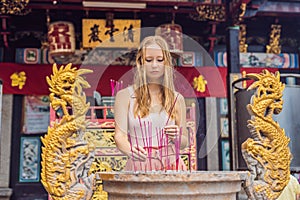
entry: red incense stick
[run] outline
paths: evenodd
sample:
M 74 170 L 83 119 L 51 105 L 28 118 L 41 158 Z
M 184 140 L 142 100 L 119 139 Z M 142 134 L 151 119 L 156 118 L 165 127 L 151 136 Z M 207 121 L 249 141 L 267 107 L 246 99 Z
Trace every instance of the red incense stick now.
M 167 126 L 168 124 L 168 123 L 174 108 L 178 97 L 179 95 L 178 93 L 171 108 L 170 111 L 166 124 Z
M 163 130 L 160 130 L 160 159 L 163 165 L 162 167 L 164 168 L 165 164 L 163 161 L 163 153 L 164 153 L 166 152 L 163 152 L 164 144 L 164 135 Z
M 137 135 L 135 127 L 134 126 L 134 130 L 135 136 L 136 144 L 138 151 L 138 156 L 140 157 L 139 145 L 138 144 Z M 140 159 L 139 161 L 141 170 L 142 170 L 142 165 Z
M 179 162 L 180 148 L 181 141 L 182 131 L 182 127 L 181 127 L 179 132 L 179 136 L 180 137 L 176 136 L 175 145 L 175 153 L 176 155 L 175 154 L 176 160 L 176 170 L 178 171 Z
M 134 159 L 134 157 L 132 149 L 132 143 L 130 133 L 128 133 L 128 140 L 129 138 L 130 147 L 132 155 L 132 159 Z M 135 172 L 136 170 L 135 161 L 134 163 L 133 161 L 133 166 Z
M 145 148 L 147 145 L 147 137 L 145 137 L 146 135 L 145 134 L 147 133 L 144 134 L 143 128 L 140 116 L 138 114 L 138 118 L 140 127 L 143 140 L 144 146 Z M 146 143 L 145 141 L 146 139 Z
M 156 128 L 157 140 L 159 151 L 159 159 L 162 164 L 162 142 L 161 138 L 162 132 L 160 130 L 162 129 Z M 163 167 L 162 165 L 161 167 Z
M 151 160 L 152 156 L 152 124 L 149 120 L 148 122 L 148 132 L 149 140 L 148 147 L 149 151 L 148 154 L 150 158 L 149 160 L 150 164 L 150 171 L 152 171 L 152 161 L 151 163 L 152 159 Z
M 173 104 L 170 110 L 170 111 L 166 124 L 167 126 L 169 121 L 174 108 L 179 95 L 180 94 L 177 94 Z M 170 163 L 169 162 L 168 147 L 168 135 L 166 135 L 166 154 L 167 168 L 171 167 L 169 165 Z

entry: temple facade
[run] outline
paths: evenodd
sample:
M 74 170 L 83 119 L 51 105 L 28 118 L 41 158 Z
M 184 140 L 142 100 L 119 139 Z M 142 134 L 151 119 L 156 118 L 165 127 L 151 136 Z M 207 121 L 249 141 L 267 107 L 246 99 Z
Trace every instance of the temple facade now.
M 159 35 L 166 38 L 172 52 L 176 73 L 176 89 L 182 93 L 185 98 L 187 106 L 187 125 L 190 137 L 189 147 L 179 153 L 190 171 L 234 171 L 249 170 L 244 158 L 242 145 L 252 135 L 246 124 L 251 117 L 246 108 L 253 94 L 246 89 L 252 84 L 248 74 L 259 73 L 266 69 L 273 73 L 280 72 L 280 79 L 285 85 L 283 96 L 284 105 L 282 113 L 275 117 L 290 139 L 289 147 L 293 156 L 289 172 L 299 180 L 300 162 L 300 150 L 297 143 L 300 139 L 296 132 L 299 130 L 297 100 L 300 93 L 298 86 L 300 40 L 299 35 L 300 1 L 260 0 L 198 0 L 124 1 L 114 0 L 108 1 L 78 0 L 25 0 L 17 2 L 6 0 L 0 3 L 0 16 L 2 24 L 0 28 L 0 71 L 1 87 L 0 165 L 0 200 L 46 200 L 50 197 L 41 182 L 42 142 L 41 138 L 45 137 L 49 127 L 58 117 L 50 107 L 49 88 L 45 77 L 52 75 L 54 62 L 59 66 L 71 63 L 74 67 L 93 70 L 85 76 L 91 87 L 85 90 L 90 107 L 86 118 L 92 122 L 89 126 L 89 137 L 95 147 L 95 163 L 101 165 L 97 170 L 122 171 L 126 159 L 116 148 L 113 140 L 114 128 L 114 115 L 113 111 L 114 97 L 117 91 L 130 84 L 136 50 L 143 37 L 150 35 Z M 109 163 L 105 167 L 100 164 Z

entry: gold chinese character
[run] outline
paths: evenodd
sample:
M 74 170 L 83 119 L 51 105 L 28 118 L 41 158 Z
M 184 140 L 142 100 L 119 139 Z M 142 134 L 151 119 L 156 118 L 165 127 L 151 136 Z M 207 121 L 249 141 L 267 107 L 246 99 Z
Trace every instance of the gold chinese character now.
M 202 75 L 198 75 L 200 76 L 194 78 L 193 81 L 193 86 L 195 90 L 196 88 L 196 91 L 201 92 L 205 92 L 206 88 L 207 82 Z
M 26 80 L 26 73 L 24 71 L 17 73 L 18 72 L 13 73 L 10 77 L 11 81 L 12 79 L 11 85 L 14 87 L 18 86 L 19 89 L 22 89 L 25 84 Z

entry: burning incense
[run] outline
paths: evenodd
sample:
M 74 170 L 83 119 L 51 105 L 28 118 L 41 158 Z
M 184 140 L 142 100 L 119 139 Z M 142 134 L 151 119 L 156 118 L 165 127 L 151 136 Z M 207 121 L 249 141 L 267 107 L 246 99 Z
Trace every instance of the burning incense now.
M 169 153 L 168 148 L 169 150 L 169 135 L 166 135 L 166 141 L 165 139 L 166 149 L 166 159 L 167 165 L 166 169 L 169 169 L 170 167 Z
M 116 93 L 122 89 L 123 89 L 123 81 L 118 81 L 111 79 L 110 80 L 111 92 L 112 96 L 115 96 Z
M 143 139 L 145 138 L 144 135 L 142 124 L 141 119 L 141 118 L 138 114 L 138 118 L 141 131 Z M 144 144 L 145 146 L 145 141 Z
M 132 154 L 132 158 L 134 158 L 133 152 L 132 149 L 132 143 L 130 133 L 128 133 L 128 137 L 130 145 L 131 152 Z M 136 171 L 136 167 L 134 161 L 133 164 L 134 171 Z
M 115 80 L 111 79 L 110 79 L 111 93 L 113 97 L 115 94 Z
M 142 137 L 144 147 L 146 147 L 146 143 L 147 144 L 145 140 L 146 140 L 146 138 L 144 134 L 143 129 L 141 126 L 142 123 L 141 122 L 140 116 L 139 118 L 138 116 L 140 125 Z
M 163 153 L 162 155 L 163 151 L 164 141 L 163 143 L 164 139 L 163 141 L 164 134 L 161 128 L 159 131 L 159 141 L 158 139 L 159 147 L 159 152 L 160 158 L 159 158 L 162 164 L 162 168 L 164 168 L 165 164 L 163 164 Z
M 144 145 L 144 149 L 146 149 L 148 154 L 148 159 L 149 157 L 149 147 L 150 149 L 149 145 L 148 136 L 146 125 L 144 120 L 143 126 L 142 123 L 143 122 L 139 121 L 142 134 Z M 145 167 L 145 171 L 146 173 L 146 169 Z
M 140 157 L 139 145 L 138 144 L 137 135 L 135 127 L 134 126 L 134 130 L 135 136 L 136 144 L 138 151 L 138 156 Z M 142 169 L 142 165 L 140 160 L 138 160 L 140 164 L 140 169 Z
M 178 171 L 179 162 L 180 150 L 181 139 L 182 133 L 182 128 L 180 128 L 179 135 L 178 137 L 176 134 L 175 143 L 175 151 L 176 167 L 176 171 Z
M 157 140 L 159 151 L 159 158 L 158 158 L 161 162 L 162 164 L 162 136 L 163 134 L 161 130 L 162 129 L 156 128 Z M 162 166 L 163 168 L 163 165 Z
M 168 123 L 174 108 L 179 95 L 178 93 L 171 108 L 170 111 L 166 124 L 167 126 L 168 124 Z
M 167 164 L 167 168 L 170 168 L 170 162 L 169 157 L 168 147 L 169 143 L 168 145 L 169 138 L 167 134 L 166 136 L 166 156 Z M 179 94 L 177 94 L 173 104 L 170 110 L 170 111 L 166 124 L 167 126 L 171 117 L 171 115 L 172 113 L 178 98 Z
M 144 135 L 144 132 L 141 120 L 140 116 L 138 114 L 138 118 L 141 131 L 143 142 L 144 148 L 144 150 L 146 146 L 147 147 L 148 147 L 147 142 L 147 138 L 146 133 Z M 147 149 L 148 153 L 149 156 L 149 152 L 148 148 Z M 146 172 L 146 167 L 145 170 Z
M 149 139 L 149 144 L 151 148 L 150 153 L 150 158 L 153 158 L 152 157 L 152 122 L 150 122 L 152 121 L 148 122 L 149 133 L 149 137 L 150 141 Z M 150 170 L 152 170 L 151 161 L 151 159 L 150 160 Z
M 189 154 L 187 155 L 191 155 L 191 144 L 195 142 L 193 141 L 194 142 L 189 141 L 188 144 L 188 152 Z M 190 133 L 188 130 L 188 138 L 190 138 Z M 192 170 L 192 166 L 189 166 L 190 170 L 191 173 Z

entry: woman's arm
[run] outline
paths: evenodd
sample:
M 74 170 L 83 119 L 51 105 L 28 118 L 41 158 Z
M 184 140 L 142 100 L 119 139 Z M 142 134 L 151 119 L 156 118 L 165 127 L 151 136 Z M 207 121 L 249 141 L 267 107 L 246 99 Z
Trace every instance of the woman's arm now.
M 116 94 L 115 98 L 114 109 L 114 117 L 116 126 L 118 126 L 122 132 L 124 132 L 126 136 L 127 134 L 128 126 L 127 128 L 128 122 L 128 118 L 129 100 L 130 96 L 128 88 L 126 88 L 121 90 Z
M 129 103 L 130 95 L 129 91 L 126 87 L 125 89 L 119 91 L 116 96 L 115 99 L 114 109 L 115 129 L 115 133 L 114 137 L 116 144 L 117 148 L 123 153 L 129 157 L 133 157 L 135 159 L 141 160 L 145 160 L 146 158 L 146 152 L 144 149 L 140 149 L 136 147 L 132 147 L 128 140 L 128 115 Z
M 177 95 L 179 95 L 177 101 L 175 105 L 176 113 L 175 120 L 175 124 L 180 128 L 182 132 L 180 148 L 183 149 L 188 145 L 188 134 L 186 124 L 186 106 L 184 97 L 180 94 Z
M 186 125 L 186 107 L 184 97 L 180 94 L 177 95 L 179 96 L 175 99 L 177 99 L 175 103 L 175 125 L 168 125 L 164 127 L 164 130 L 170 140 L 174 142 L 175 137 L 179 137 L 180 129 L 182 133 L 181 138 L 180 148 L 183 149 L 187 146 L 188 142 L 188 135 Z
M 129 143 L 127 134 L 128 128 L 128 117 L 129 97 L 129 92 L 127 88 L 122 90 L 121 90 L 116 94 L 114 106 L 114 110 L 115 128 L 115 133 L 114 137 L 115 139 L 116 145 L 121 152 L 128 156 L 129 156 L 131 148 Z

